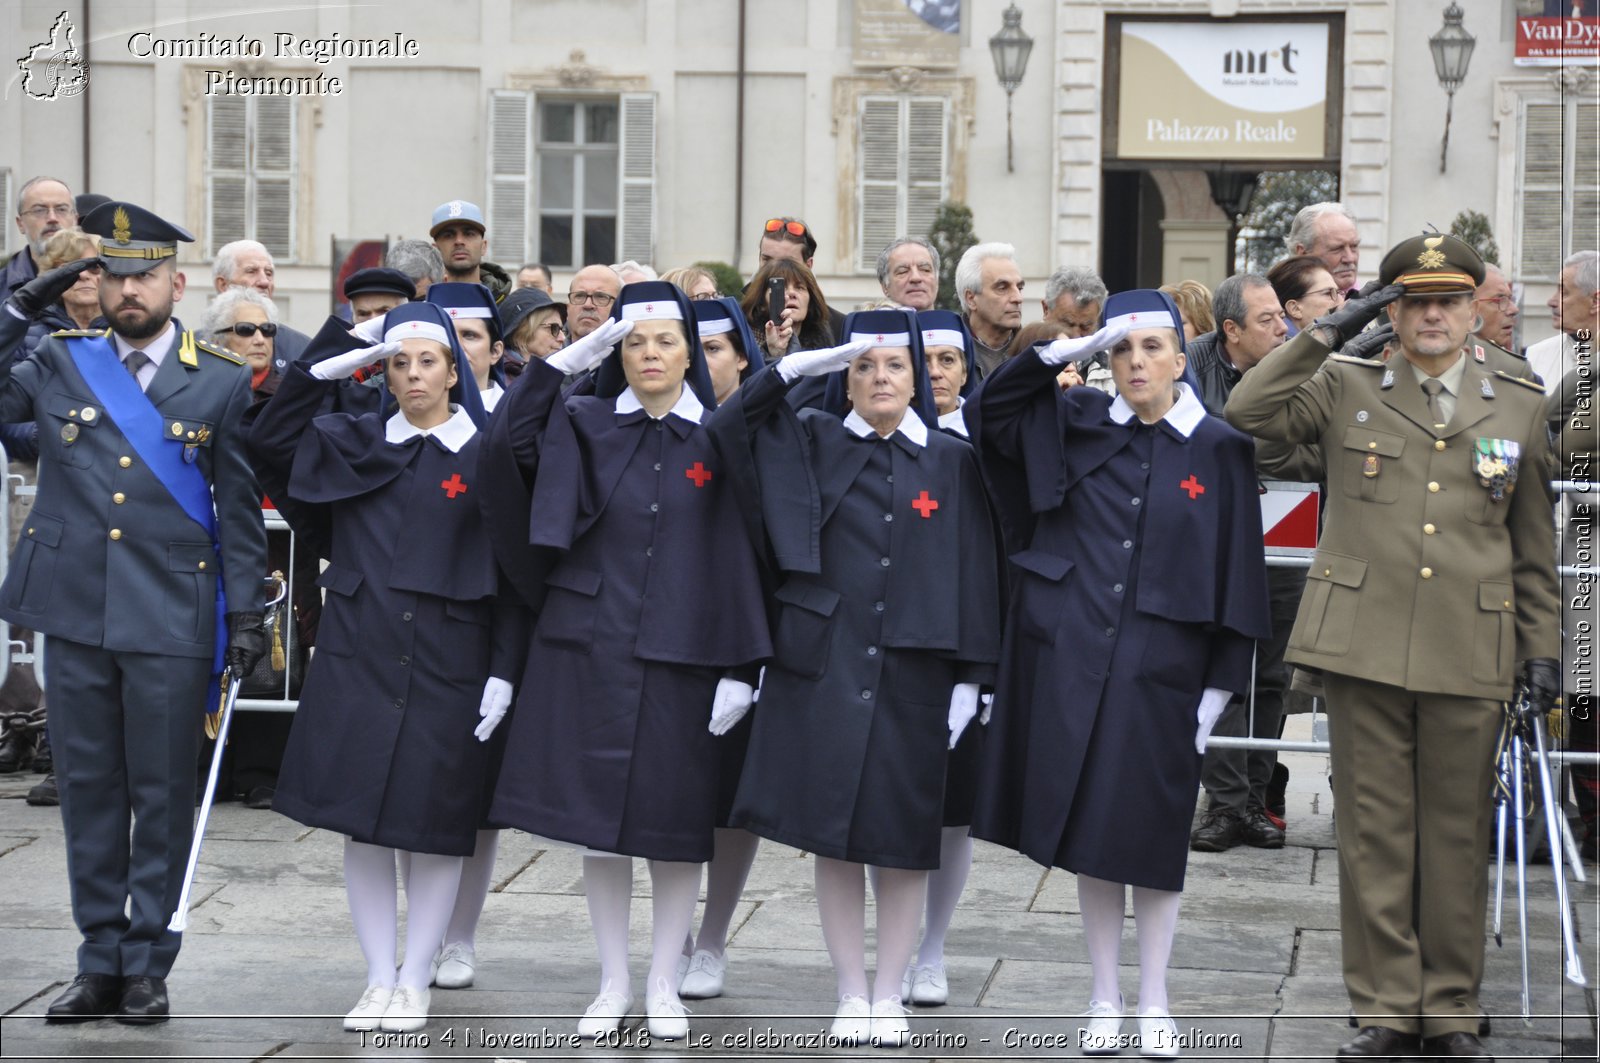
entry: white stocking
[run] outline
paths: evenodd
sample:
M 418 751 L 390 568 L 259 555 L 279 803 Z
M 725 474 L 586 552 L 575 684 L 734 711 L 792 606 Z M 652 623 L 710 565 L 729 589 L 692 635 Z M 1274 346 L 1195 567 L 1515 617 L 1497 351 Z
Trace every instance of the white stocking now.
M 1115 1005 L 1119 998 L 1118 970 L 1120 959 L 1120 942 L 1125 911 L 1125 888 L 1123 884 L 1078 874 L 1077 888 L 1085 940 L 1091 964 L 1093 981 L 1092 999 Z
M 648 864 L 652 885 L 652 961 L 646 987 L 647 994 L 657 993 L 660 982 L 666 985 L 673 1000 L 677 999 L 677 964 L 683 942 L 693 919 L 695 905 L 699 895 L 702 864 L 651 860 Z
M 584 885 L 601 968 L 601 992 L 614 992 L 626 997 L 631 996 L 631 983 L 628 969 L 629 919 L 633 878 L 633 862 L 631 858 L 612 856 L 584 856 L 583 861 Z
M 820 921 L 825 943 L 836 972 L 837 992 L 841 999 L 848 994 L 865 998 L 867 990 L 865 967 L 865 889 L 862 864 L 815 856 L 815 882 Z M 896 972 L 897 988 L 900 975 Z
M 398 975 L 398 984 L 424 989 L 430 984 L 431 964 L 442 944 L 460 881 L 463 857 L 423 853 L 412 853 L 410 874 L 406 889 L 407 907 L 405 959 Z
M 926 927 L 918 955 L 919 964 L 929 966 L 943 963 L 946 936 L 969 875 L 972 853 L 972 840 L 968 826 L 942 828 L 940 866 L 928 874 L 926 913 Z
M 471 946 L 475 945 L 475 932 L 492 882 L 499 837 L 499 830 L 478 830 L 474 854 L 463 860 L 460 883 L 444 940 L 446 944 L 459 942 Z
M 1140 961 L 1140 983 L 1138 1005 L 1141 1012 L 1154 1008 L 1169 1011 L 1166 979 L 1166 973 L 1174 938 L 1180 903 L 1181 893 L 1134 886 L 1132 892 Z
M 729 929 L 759 846 L 759 837 L 744 830 L 733 828 L 718 828 L 715 833 L 714 860 L 707 866 L 706 885 L 706 900 L 699 933 L 692 946 L 720 955 L 725 951 Z
M 876 964 L 872 998 L 874 1002 L 900 996 L 903 975 L 915 950 L 927 885 L 928 871 L 884 867 L 878 869 L 876 881 Z
M 393 986 L 395 982 L 397 903 L 394 850 L 355 841 L 347 836 L 344 848 L 344 869 L 349 907 L 359 943 L 368 966 L 367 985 Z

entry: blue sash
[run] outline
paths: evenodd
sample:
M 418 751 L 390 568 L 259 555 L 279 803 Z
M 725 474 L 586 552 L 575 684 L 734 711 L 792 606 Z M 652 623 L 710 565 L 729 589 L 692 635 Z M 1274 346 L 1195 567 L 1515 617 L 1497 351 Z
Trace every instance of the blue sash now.
M 163 430 L 163 418 L 118 357 L 109 340 L 103 337 L 74 337 L 66 341 L 77 369 L 98 399 L 107 414 L 188 517 L 205 531 L 217 555 L 216 623 L 213 676 L 221 674 L 227 640 L 225 591 L 217 524 L 210 484 L 197 464 L 183 461 L 183 447 L 167 439 Z M 214 699 L 209 696 L 205 704 L 207 712 Z

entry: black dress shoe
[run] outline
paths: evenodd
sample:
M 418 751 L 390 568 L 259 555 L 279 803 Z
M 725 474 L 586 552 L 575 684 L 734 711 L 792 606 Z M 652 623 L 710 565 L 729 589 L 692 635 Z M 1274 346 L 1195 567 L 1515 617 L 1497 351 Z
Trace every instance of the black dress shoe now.
M 1482 1045 L 1476 1035 L 1464 1031 L 1457 1031 L 1448 1034 L 1427 1038 L 1422 1041 L 1421 1052 L 1422 1057 L 1450 1058 L 1461 1057 L 1492 1061 L 1493 1057 Z
M 59 789 L 55 775 L 53 771 L 45 775 L 41 781 L 30 788 L 26 795 L 26 803 L 31 806 L 44 806 L 48 807 L 59 806 L 60 802 Z
M 275 787 L 259 785 L 250 788 L 243 800 L 244 807 L 251 809 L 264 810 L 271 808 L 275 792 Z
M 1254 808 L 1247 811 L 1242 823 L 1241 836 L 1246 845 L 1257 848 L 1272 849 L 1280 849 L 1284 847 L 1286 838 L 1285 831 L 1274 823 L 1262 808 Z
M 129 976 L 124 981 L 120 1002 L 115 1017 L 118 1022 L 134 1025 L 154 1024 L 167 1021 L 169 1017 L 169 1002 L 164 978 L 148 976 Z
M 1237 846 L 1242 839 L 1243 820 L 1239 813 L 1230 807 L 1210 809 L 1204 813 L 1199 825 L 1191 832 L 1190 845 L 1191 850 L 1206 852 L 1223 852 Z
M 4 733 L 0 738 L 0 774 L 10 774 L 22 771 L 30 764 L 35 752 L 35 744 L 33 734 L 19 727 L 16 720 L 7 720 Z
M 1337 1049 L 1336 1058 L 1371 1058 L 1387 1060 L 1409 1055 L 1416 1048 L 1417 1036 L 1381 1026 L 1363 1026 L 1355 1038 Z
M 106 974 L 79 974 L 65 991 L 49 1005 L 46 1014 L 47 1023 L 55 1024 L 84 1022 L 109 1016 L 115 1012 L 120 999 L 123 979 L 119 976 Z

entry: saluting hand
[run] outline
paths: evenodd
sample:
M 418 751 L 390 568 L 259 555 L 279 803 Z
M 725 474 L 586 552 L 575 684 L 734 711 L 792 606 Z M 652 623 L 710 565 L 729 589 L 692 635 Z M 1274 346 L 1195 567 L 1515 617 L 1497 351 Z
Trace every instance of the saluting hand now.
M 391 341 L 329 357 L 310 366 L 310 375 L 323 380 L 347 379 L 364 367 L 386 359 L 400 352 L 402 348 L 400 341 Z
M 715 694 L 709 728 L 711 734 L 720 736 L 732 729 L 748 712 L 754 699 L 754 691 L 750 684 L 728 677 L 720 678 Z
M 36 319 L 50 306 L 59 300 L 64 293 L 75 285 L 84 271 L 98 264 L 98 258 L 85 258 L 57 267 L 39 275 L 15 291 L 10 298 L 9 303 L 19 315 L 29 320 Z
M 384 325 L 386 314 L 375 316 L 355 325 L 350 331 L 350 335 L 368 345 L 374 345 L 382 341 L 384 336 Z
M 589 334 L 573 342 L 550 356 L 546 361 L 549 365 L 567 375 L 572 375 L 585 372 L 599 365 L 612 351 L 617 343 L 633 329 L 633 322 L 628 320 L 612 320 L 604 323 Z
M 1045 365 L 1059 366 L 1069 362 L 1082 361 L 1099 352 L 1109 350 L 1126 338 L 1130 330 L 1126 325 L 1106 325 L 1090 336 L 1078 338 L 1059 338 L 1039 352 L 1040 359 Z
M 1338 353 L 1349 357 L 1370 358 L 1378 358 L 1386 346 L 1395 339 L 1395 333 L 1391 322 L 1386 322 L 1379 326 L 1365 330 L 1343 344 Z
M 948 715 L 949 741 L 949 748 L 954 749 L 966 727 L 977 714 L 979 706 L 979 685 L 972 683 L 960 683 L 953 686 Z
M 1346 302 L 1338 309 L 1316 319 L 1312 327 L 1318 330 L 1331 348 L 1338 349 L 1357 335 L 1388 305 L 1405 294 L 1404 285 L 1396 284 L 1374 289 L 1375 281 L 1361 289 L 1356 297 Z
M 481 700 L 479 711 L 481 721 L 474 730 L 474 734 L 480 742 L 486 742 L 504 717 L 511 703 L 513 687 L 511 683 L 502 679 L 492 677 L 487 680 Z
M 777 371 L 785 383 L 792 383 L 800 377 L 823 376 L 847 367 L 857 356 L 872 348 L 872 342 L 865 340 L 858 340 L 830 348 L 808 351 L 798 351 L 784 356 L 777 361 Z

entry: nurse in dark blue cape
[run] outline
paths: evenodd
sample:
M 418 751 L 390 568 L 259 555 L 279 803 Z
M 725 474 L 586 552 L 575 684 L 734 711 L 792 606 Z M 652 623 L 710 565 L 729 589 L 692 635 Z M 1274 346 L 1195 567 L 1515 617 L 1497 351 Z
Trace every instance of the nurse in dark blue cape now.
M 611 322 L 542 362 L 530 362 L 496 413 L 483 458 L 490 480 L 507 480 L 506 499 L 523 492 L 527 508 L 501 516 L 510 532 L 496 542 L 500 562 L 541 604 L 519 700 L 511 717 L 505 762 L 519 769 L 501 774 L 491 811 L 493 821 L 585 848 L 584 880 L 601 966 L 600 992 L 579 1025 L 580 1034 L 598 1036 L 616 1031 L 632 1003 L 627 937 L 634 856 L 649 859 L 655 934 L 645 1009 L 652 1037 L 682 1038 L 689 1028 L 678 994 L 678 963 L 698 896 L 701 865 L 713 856 L 719 736 L 749 708 L 757 663 L 771 654 L 758 563 L 725 470 L 701 422 L 715 404 L 688 301 L 669 283 L 645 282 L 623 287 Z M 561 397 L 562 374 L 595 369 L 593 395 Z
M 475 395 L 448 316 L 432 304 L 411 303 L 392 310 L 383 323 L 381 344 L 294 362 L 253 426 L 250 441 L 256 460 L 283 480 L 297 521 L 312 521 L 308 540 L 322 543 L 328 563 L 318 582 L 328 592 L 317 645 L 296 712 L 273 808 L 301 822 L 345 834 L 345 873 L 352 915 L 368 966 L 368 988 L 344 1022 L 348 1030 L 417 1031 L 427 1022 L 431 960 L 444 937 L 464 859 L 473 852 L 483 812 L 490 734 L 508 707 L 527 632 L 515 607 L 497 602 L 497 572 L 475 500 L 478 426 L 460 401 Z M 391 415 L 316 414 L 337 380 L 380 358 L 399 411 Z M 396 973 L 396 850 L 408 853 L 406 961 Z
M 986 744 L 972 834 L 1075 873 L 1094 983 L 1083 1044 L 1114 1052 L 1124 1010 L 1116 973 L 1127 884 L 1132 886 L 1140 957 L 1139 1026 L 1145 1053 L 1177 1054 L 1176 1029 L 1169 1016 L 1165 972 L 1174 934 L 1204 742 L 1230 692 L 1246 689 L 1253 641 L 1269 633 L 1259 505 L 1250 439 L 1207 413 L 1193 390 L 1181 382 L 1180 318 L 1158 291 L 1113 294 L 1100 332 L 1021 353 L 991 374 L 963 409 L 990 484 L 1007 510 L 1031 512 L 1032 522 L 1012 556 L 1014 580 L 999 679 Z M 1119 394 L 1116 400 L 1092 387 L 1057 388 L 1059 366 L 1108 349 Z
M 725 952 L 728 933 L 758 847 L 758 838 L 744 830 L 727 826 L 748 746 L 751 725 L 748 717 L 727 731 L 718 745 L 715 855 L 707 866 L 705 903 L 698 934 L 691 932 L 684 945 L 685 973 L 678 988 L 683 999 L 704 999 L 722 996 L 727 963 Z M 743 381 L 765 366 L 763 354 L 737 301 L 727 297 L 714 297 L 690 301 L 712 389 L 719 404 L 735 392 Z M 759 521 L 752 524 L 752 541 L 760 548 Z
M 448 313 L 456 329 L 458 344 L 466 355 L 485 410 L 492 413 L 504 391 L 506 377 L 503 364 L 505 348 L 501 317 L 493 296 L 487 287 L 475 282 L 442 282 L 430 285 L 425 300 L 442 308 Z
M 902 310 L 856 313 L 846 320 L 849 344 L 823 352 L 793 352 L 746 382 L 713 419 L 712 428 L 747 509 L 759 514 L 784 581 L 778 587 L 773 661 L 767 668 L 732 822 L 766 838 L 814 853 L 820 920 L 837 978 L 837 1010 L 832 1032 L 839 1041 L 904 1044 L 910 1034 L 901 998 L 902 980 L 916 943 L 928 873 L 939 861 L 947 751 L 977 713 L 980 685 L 992 681 L 999 648 L 998 578 L 989 511 L 971 447 L 937 430 L 915 317 Z M 876 866 L 877 970 L 870 990 L 865 965 L 865 865 Z M 826 407 L 796 410 L 785 401 L 790 384 L 827 375 Z
M 965 322 L 958 313 L 944 310 L 917 311 L 917 326 L 921 331 L 929 378 L 940 428 L 966 438 L 967 431 L 960 408 L 977 384 L 977 375 L 970 370 L 974 363 L 974 342 Z

